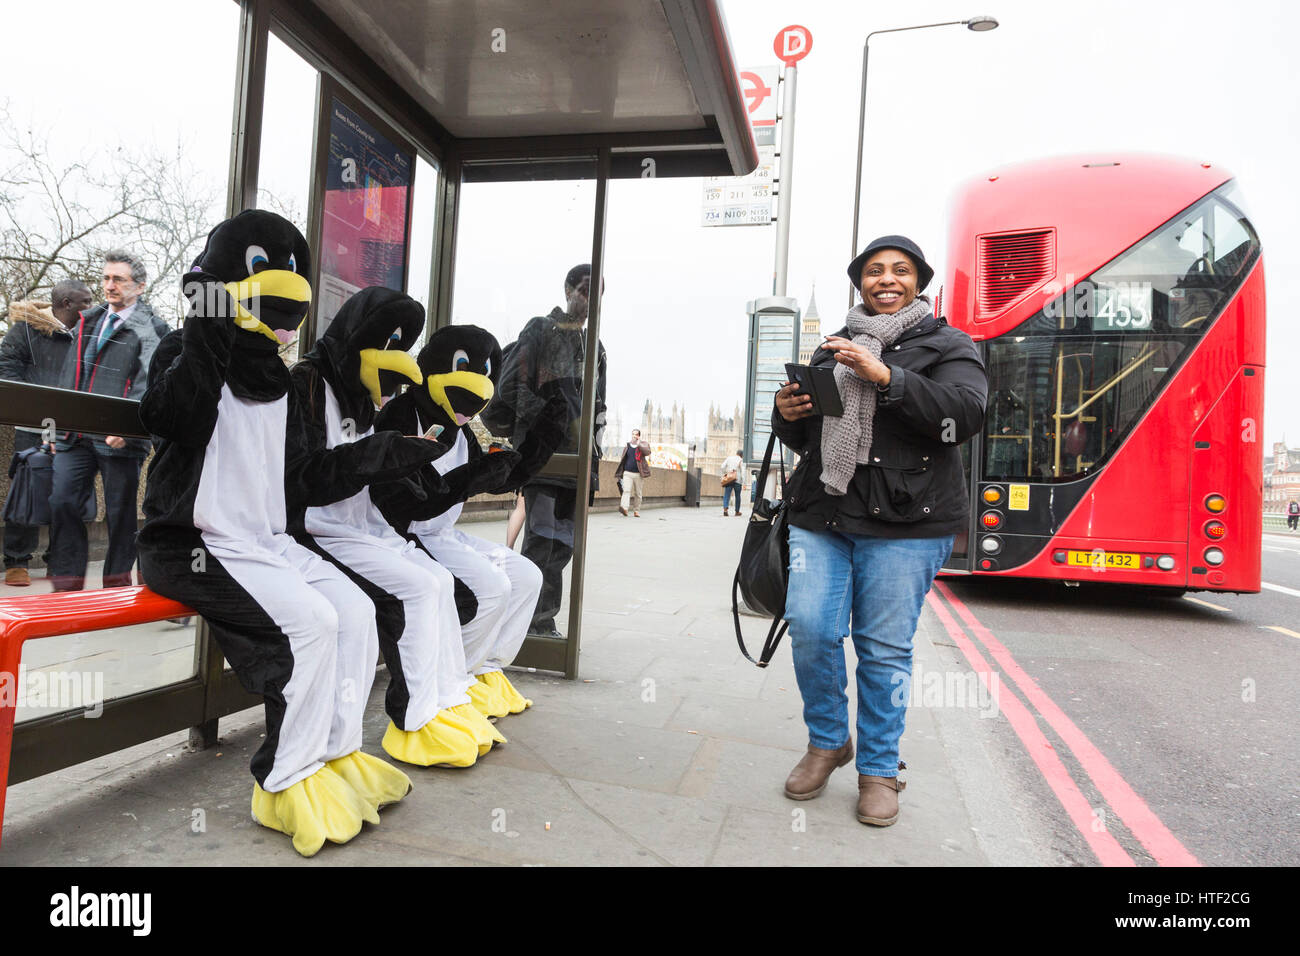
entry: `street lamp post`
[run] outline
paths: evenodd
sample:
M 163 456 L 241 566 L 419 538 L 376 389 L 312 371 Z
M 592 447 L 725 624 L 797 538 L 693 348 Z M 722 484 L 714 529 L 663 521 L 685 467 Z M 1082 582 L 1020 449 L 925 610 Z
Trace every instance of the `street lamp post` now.
M 859 209 L 861 190 L 863 150 L 868 69 L 869 43 L 871 37 L 879 33 L 888 33 L 957 25 L 963 25 L 973 32 L 986 32 L 997 28 L 998 22 L 995 18 L 988 16 L 977 16 L 968 20 L 954 21 L 872 31 L 865 39 L 863 55 L 855 184 L 854 209 L 852 232 L 852 245 L 850 260 L 858 254 L 858 232 L 860 213 Z M 854 291 L 852 288 L 849 295 L 849 307 L 852 308 Z

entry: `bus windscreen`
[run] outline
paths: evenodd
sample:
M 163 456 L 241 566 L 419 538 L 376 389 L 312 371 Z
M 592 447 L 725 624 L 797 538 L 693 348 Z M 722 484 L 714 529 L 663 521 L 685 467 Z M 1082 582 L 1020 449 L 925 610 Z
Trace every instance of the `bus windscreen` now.
M 989 396 L 982 476 L 987 480 L 1065 482 L 1088 476 L 1104 465 L 1240 286 L 1259 253 L 1258 237 L 1243 213 L 1229 200 L 1234 184 L 1230 183 L 1178 215 L 1092 275 L 1062 291 L 1022 325 L 988 343 Z

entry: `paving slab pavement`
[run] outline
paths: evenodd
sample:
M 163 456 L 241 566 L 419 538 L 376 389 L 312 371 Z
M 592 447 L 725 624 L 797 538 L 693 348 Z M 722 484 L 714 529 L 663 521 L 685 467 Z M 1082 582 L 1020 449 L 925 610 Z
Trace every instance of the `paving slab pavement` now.
M 220 746 L 190 753 L 179 733 L 10 788 L 0 865 L 767 865 L 969 865 L 1061 863 L 1044 857 L 1046 843 L 1025 830 L 1013 796 L 1003 791 L 991 736 L 972 707 L 911 706 L 902 752 L 909 765 L 899 824 L 883 830 L 856 821 L 856 776 L 851 765 L 836 772 L 820 799 L 796 803 L 783 798 L 782 784 L 807 742 L 788 648 L 764 671 L 744 661 L 736 648 L 729 607 L 731 579 L 745 523 L 704 509 L 660 508 L 633 519 L 613 513 L 591 516 L 580 681 L 513 669 L 511 679 L 536 705 L 523 714 L 502 718 L 498 725 L 509 741 L 464 770 L 406 768 L 416 789 L 346 847 L 327 845 L 312 861 L 299 858 L 286 838 L 252 822 L 247 761 L 262 739 L 260 709 L 222 720 Z M 917 667 L 933 671 L 962 669 L 928 608 L 915 641 Z M 381 668 L 366 711 L 366 750 L 382 757 L 384 673 Z M 474 523 L 472 533 L 501 538 L 504 523 Z M 759 640 L 764 622 L 745 617 L 746 632 Z

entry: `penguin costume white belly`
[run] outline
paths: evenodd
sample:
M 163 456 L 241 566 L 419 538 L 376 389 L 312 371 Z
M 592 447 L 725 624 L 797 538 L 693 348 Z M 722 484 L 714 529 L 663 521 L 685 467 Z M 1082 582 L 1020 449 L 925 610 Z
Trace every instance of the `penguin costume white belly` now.
M 502 351 L 493 335 L 476 326 L 458 325 L 437 330 L 419 354 L 418 361 L 423 382 L 386 404 L 377 417 L 377 427 L 421 435 L 434 426 L 441 426 L 440 441 L 452 445 L 449 451 L 407 482 L 372 486 L 371 492 L 390 522 L 469 587 L 477 604 L 476 613 L 461 627 L 467 670 L 477 683 L 469 689 L 476 708 L 487 717 L 520 712 L 532 704 L 511 685 L 503 670 L 515 657 L 526 636 L 542 585 L 542 573 L 532 562 L 508 548 L 465 533 L 455 527 L 466 499 L 483 491 L 498 493 L 515 489 L 544 464 L 564 437 L 558 404 L 553 414 L 540 416 L 540 423 L 512 462 L 508 473 L 502 468 L 511 452 L 483 453 L 468 423 L 491 400 Z M 445 477 L 447 489 L 440 493 L 429 486 L 412 493 L 420 478 L 434 472 Z
M 353 495 L 373 479 L 398 479 L 432 458 L 428 444 L 388 432 L 336 452 L 311 451 L 305 446 L 301 413 L 277 347 L 292 338 L 310 303 L 309 249 L 293 224 L 269 212 L 247 211 L 214 227 L 184 286 L 192 306 L 182 329 L 168 334 L 155 351 L 139 416 L 154 437 L 156 454 L 149 470 L 144 506 L 147 519 L 138 539 L 141 572 L 150 589 L 193 607 L 203 618 L 244 687 L 265 699 L 266 739 L 252 759 L 254 819 L 291 837 L 299 854 L 313 856 L 327 839 L 340 844 L 358 834 L 364 821 L 378 823 L 378 809 L 408 793 L 410 781 L 401 771 L 361 751 L 361 719 L 378 652 L 374 605 L 345 575 L 287 535 L 287 516 L 298 502 L 323 504 Z
M 290 515 L 290 526 L 298 540 L 336 565 L 373 600 L 377 614 L 380 644 L 391 679 L 384 701 L 391 721 L 382 743 L 392 757 L 414 765 L 469 766 L 505 738 L 472 705 L 467 689 L 476 682 L 467 673 L 451 573 L 394 531 L 363 490 L 347 499 Z M 388 289 L 376 287 L 360 291 L 345 303 L 315 347 L 291 372 L 295 389 L 307 417 L 310 448 L 340 448 L 371 435 L 377 404 L 403 380 L 420 379 L 418 366 L 403 347 L 417 340 L 424 323 L 423 309 L 413 298 Z M 428 441 L 439 455 L 444 449 Z

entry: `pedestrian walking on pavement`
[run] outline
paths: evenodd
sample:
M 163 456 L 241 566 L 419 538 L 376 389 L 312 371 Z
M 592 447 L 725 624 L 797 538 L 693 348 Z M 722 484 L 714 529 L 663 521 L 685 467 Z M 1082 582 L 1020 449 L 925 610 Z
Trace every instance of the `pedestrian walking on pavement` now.
M 959 447 L 982 426 L 988 379 L 972 339 L 936 316 L 922 292 L 934 274 L 917 245 L 903 236 L 886 236 L 872 242 L 847 268 L 863 301 L 848 312 L 846 327 L 828 338 L 812 357 L 813 366 L 831 367 L 845 409 L 842 418 L 814 415 L 811 398 L 789 382 L 777 392 L 771 424 L 779 439 L 802 457 L 788 485 L 790 571 L 785 615 L 809 739 L 807 751 L 785 782 L 785 795 L 794 801 L 814 798 L 823 791 L 833 770 L 856 758 L 859 792 L 856 817 L 863 823 L 889 827 L 899 815 L 899 749 L 910 688 L 913 638 L 924 597 L 967 520 L 968 505 Z M 857 655 L 857 742 L 850 737 L 842 643 L 850 635 Z
M 1300 522 L 1300 501 L 1293 500 L 1289 502 L 1287 514 L 1287 525 L 1289 530 L 1297 530 L 1297 527 Z
M 729 516 L 729 502 L 734 495 L 736 516 L 741 516 L 741 494 L 743 483 L 740 474 L 743 463 L 741 451 L 737 451 L 723 462 L 720 471 L 720 477 L 723 493 L 723 516 Z
M 633 516 L 639 517 L 639 511 L 643 498 L 643 481 L 650 476 L 649 458 L 651 453 L 649 443 L 642 441 L 639 429 L 632 429 L 631 438 L 625 446 L 615 474 L 616 481 L 621 489 L 620 513 L 626 517 L 630 510 Z

